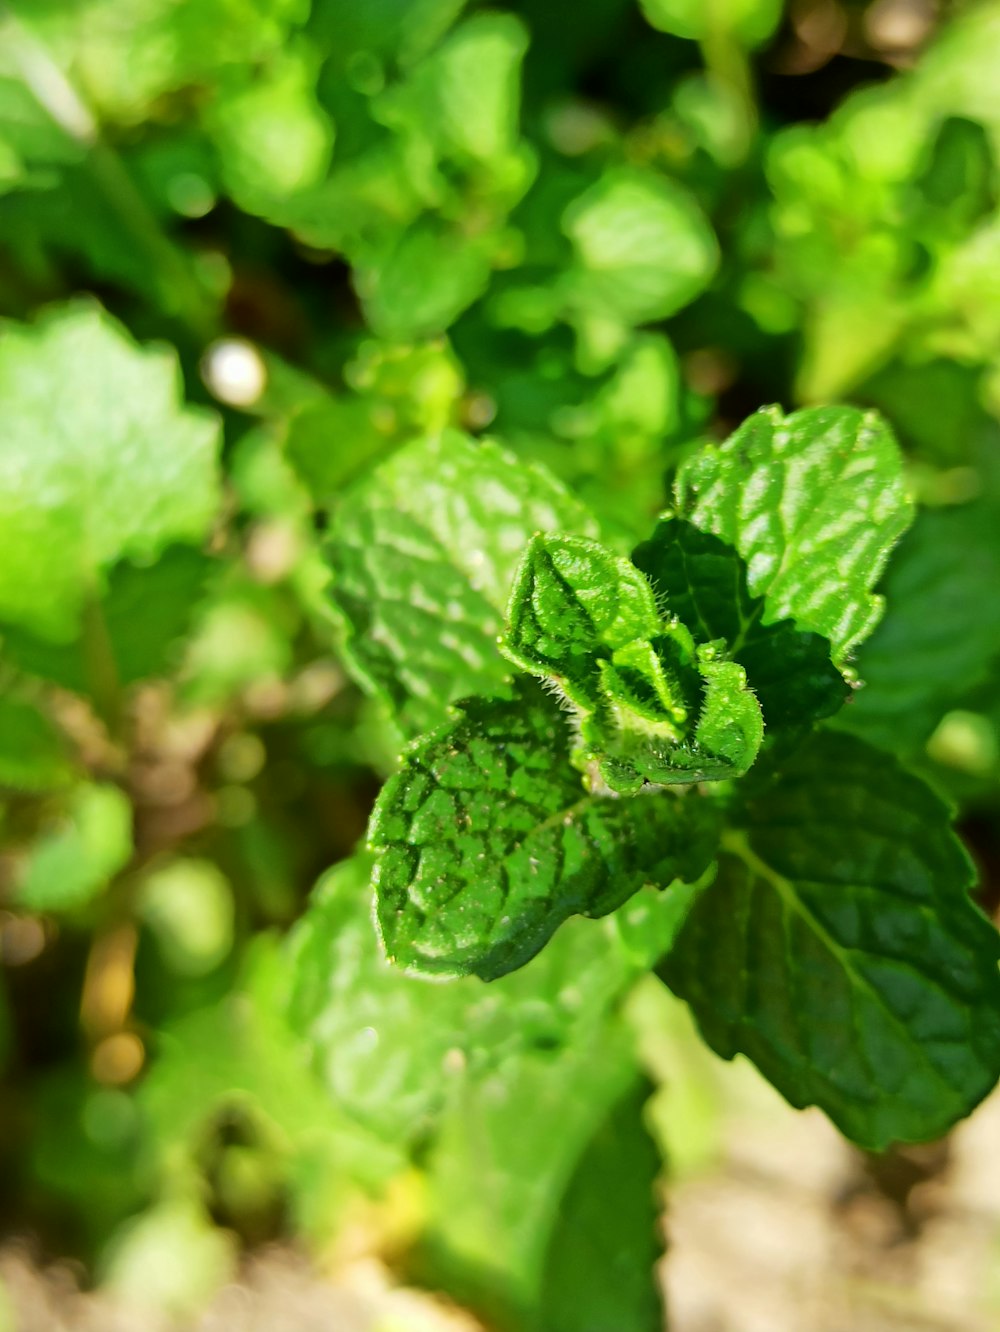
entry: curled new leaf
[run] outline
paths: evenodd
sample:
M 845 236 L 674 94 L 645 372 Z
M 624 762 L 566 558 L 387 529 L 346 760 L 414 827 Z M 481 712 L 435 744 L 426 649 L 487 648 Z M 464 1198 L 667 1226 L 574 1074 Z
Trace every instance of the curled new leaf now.
M 577 765 L 588 769 L 594 782 L 620 794 L 635 794 L 647 782 L 666 785 L 725 779 L 746 772 L 757 755 L 764 733 L 761 712 L 741 664 L 727 660 L 725 643 L 697 644 L 683 622 L 661 616 L 650 582 L 631 562 L 616 556 L 596 542 L 582 538 L 539 536 L 529 545 L 512 590 L 504 652 L 521 667 L 547 681 L 576 708 L 580 740 L 574 755 Z

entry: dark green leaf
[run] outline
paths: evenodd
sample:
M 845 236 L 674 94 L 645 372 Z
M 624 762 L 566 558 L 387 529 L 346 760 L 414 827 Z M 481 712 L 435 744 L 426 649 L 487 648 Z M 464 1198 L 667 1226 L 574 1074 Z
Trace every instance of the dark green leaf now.
M 949 826 L 948 810 L 938 796 L 891 758 L 848 736 L 821 732 L 757 789 L 724 841 L 717 880 L 696 901 L 660 974 L 692 1006 L 708 1043 L 726 1058 L 745 1052 L 793 1105 L 819 1105 L 848 1136 L 867 1148 L 880 1151 L 893 1141 L 920 1141 L 940 1136 L 991 1090 L 1000 1072 L 1000 944 L 995 930 L 969 899 L 973 868 Z
M 731 656 L 745 668 L 749 684 L 760 701 L 766 725 L 773 730 L 799 726 L 829 716 L 840 707 L 849 692 L 844 680 L 830 660 L 830 642 L 820 635 L 799 629 L 791 619 L 765 624 L 766 604 L 763 598 L 750 596 L 744 562 L 732 547 L 680 518 L 666 517 L 659 522 L 652 537 L 634 550 L 633 561 L 647 576 L 666 609 L 679 617 L 700 643 L 723 639 Z

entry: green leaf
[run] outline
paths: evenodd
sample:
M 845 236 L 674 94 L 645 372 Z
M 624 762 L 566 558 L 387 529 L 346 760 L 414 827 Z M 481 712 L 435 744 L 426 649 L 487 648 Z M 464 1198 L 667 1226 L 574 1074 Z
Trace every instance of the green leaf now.
M 466 236 L 458 229 L 427 220 L 404 229 L 387 253 L 374 260 L 360 261 L 355 268 L 355 283 L 369 323 L 378 335 L 398 342 L 441 334 L 486 291 L 490 279 L 495 240 L 489 235 Z
M 612 553 L 596 542 L 575 537 L 534 536 L 526 551 L 512 589 L 503 651 L 524 670 L 553 680 L 566 697 L 583 709 L 598 708 L 602 695 L 600 662 L 610 660 L 615 650 L 659 635 L 662 625 L 653 592 L 645 577 L 627 560 Z
M 111 879 L 128 863 L 132 854 L 132 810 L 129 800 L 118 787 L 107 785 L 90 784 L 80 786 L 73 794 L 65 819 L 38 841 L 20 867 L 15 894 L 16 904 L 33 911 L 67 911 L 81 907 L 103 890 Z
M 68 643 L 53 643 L 18 627 L 0 627 L 0 655 L 24 671 L 85 695 L 98 689 L 97 672 L 106 667 L 120 686 L 168 674 L 174 666 L 182 639 L 206 590 L 214 561 L 191 547 L 173 546 L 149 567 L 125 561 L 114 566 L 108 577 L 106 594 L 98 607 L 91 610 L 91 630 Z
M 428 1232 L 419 1250 L 417 1275 L 422 1284 L 446 1288 L 503 1332 L 553 1332 L 557 1329 L 618 1328 L 646 1332 L 662 1326 L 662 1319 L 649 1317 L 656 1306 L 652 1288 L 653 1230 L 649 1194 L 642 1198 L 652 1164 L 648 1143 L 632 1144 L 633 1160 L 615 1162 L 629 1174 L 617 1181 L 585 1179 L 583 1172 L 607 1165 L 604 1140 L 610 1125 L 635 1118 L 634 1108 L 646 1088 L 637 1075 L 627 1030 L 614 1019 L 597 1028 L 588 1041 L 553 1054 L 541 1051 L 509 1060 L 486 1076 L 459 1080 L 427 1162 Z M 613 1243 L 590 1257 L 598 1266 L 590 1275 L 603 1289 L 600 1304 L 583 1310 L 566 1288 L 596 1219 L 587 1192 L 603 1183 L 626 1212 L 627 1237 L 636 1244 L 626 1281 L 622 1277 L 624 1251 Z M 616 1304 L 612 1287 L 619 1284 L 621 1322 L 586 1322 Z M 608 1208 L 598 1236 L 618 1219 Z M 637 1196 L 622 1198 L 631 1184 Z M 478 1187 L 467 1187 L 474 1175 Z M 642 1207 L 642 1221 L 633 1213 Z
M 995 500 L 981 499 L 968 505 L 922 512 L 896 553 L 880 589 L 887 601 L 887 614 L 859 655 L 857 666 L 865 684 L 837 723 L 894 752 L 917 753 L 946 710 L 961 705 L 967 691 L 986 679 L 993 663 L 1000 659 L 1000 615 L 997 610 L 997 590 L 1000 586 L 1000 507 Z
M 100 594 L 107 570 L 120 559 L 151 560 L 174 541 L 201 542 L 220 503 L 217 471 L 218 425 L 212 416 L 182 406 L 176 355 L 168 350 L 139 350 L 117 323 L 92 304 L 79 303 L 51 310 L 35 326 L 6 325 L 0 338 L 0 415 L 5 423 L 5 443 L 0 458 L 0 527 L 5 535 L 0 566 L 0 619 L 14 622 L 43 637 L 66 641 L 77 632 L 85 601 Z
M 337 1105 L 393 1142 L 420 1141 L 441 1111 L 452 1079 L 464 1070 L 477 1077 L 513 1055 L 532 1050 L 585 1047 L 611 1007 L 641 974 L 667 950 L 680 922 L 668 917 L 675 895 L 648 890 L 600 922 L 567 920 L 540 954 L 515 973 L 488 984 L 473 976 L 431 986 L 387 962 L 372 924 L 371 857 L 359 853 L 323 876 L 289 942 L 288 968 L 293 980 L 288 1012 L 292 1027 L 309 1041 L 317 1073 Z
M 0 699 L 0 786 L 23 791 L 46 791 L 66 785 L 72 778 L 74 769 L 64 740 L 48 716 L 38 707 L 27 701 L 15 698 Z
M 747 586 L 746 566 L 737 552 L 709 532 L 703 532 L 684 520 L 668 515 L 658 523 L 651 538 L 637 547 L 632 556 L 633 563 L 648 577 L 662 605 L 679 617 L 700 643 L 723 639 L 731 656 L 745 668 L 748 680 L 761 705 L 766 725 L 773 730 L 799 726 L 830 716 L 840 708 L 849 692 L 844 680 L 830 660 L 831 643 L 818 634 L 798 629 L 791 619 L 766 624 L 766 603 L 762 597 L 752 597 Z
M 856 645 L 869 635 L 882 613 L 882 599 L 871 592 L 893 546 L 912 519 L 912 505 L 905 492 L 899 450 L 887 425 L 874 413 L 843 407 L 809 408 L 784 417 L 776 406 L 756 412 L 724 444 L 704 446 L 681 467 L 675 486 L 678 509 L 690 522 L 736 548 L 746 562 L 749 594 L 766 599 L 768 621 L 793 618 L 801 629 L 817 632 L 830 640 L 835 664 L 841 665 Z
M 394 101 L 409 129 L 418 126 L 434 140 L 438 151 L 464 164 L 500 164 L 517 148 L 520 93 L 520 67 L 528 45 L 525 26 L 510 13 L 477 14 L 459 25 L 414 71 L 410 86 Z
M 698 649 L 684 624 L 661 618 L 650 583 L 634 566 L 593 541 L 571 537 L 538 536 L 528 547 L 513 588 L 503 649 L 517 665 L 548 682 L 577 709 L 580 740 L 575 756 L 579 766 L 596 765 L 595 777 L 617 793 L 635 794 L 646 781 L 670 785 L 738 776 L 753 763 L 764 735 L 759 705 L 748 689 L 742 665 L 720 659 L 720 643 L 708 644 Z
M 693 0 L 639 0 L 645 18 L 654 28 L 681 37 L 705 42 L 731 38 L 749 50 L 767 41 L 781 20 L 782 6 L 779 0 L 727 0 L 709 9 Z
M 559 925 L 571 915 L 603 916 L 616 909 L 647 882 L 668 890 L 676 878 L 691 882 L 703 872 L 711 857 L 706 801 L 687 801 L 666 794 L 635 801 L 587 796 L 570 762 L 571 735 L 557 703 L 526 683 L 512 701 L 468 700 L 459 706 L 459 718 L 411 745 L 402 768 L 382 789 L 370 827 L 370 841 L 377 854 L 378 920 L 388 956 L 403 966 L 429 974 L 475 974 L 490 980 L 523 965 L 543 947 Z
M 575 251 L 575 265 L 565 276 L 566 297 L 573 309 L 633 325 L 666 318 L 688 303 L 708 285 L 719 261 L 715 236 L 692 196 L 675 183 L 652 171 L 633 168 L 614 168 L 575 200 L 564 215 L 563 225 Z
M 642 1112 L 652 1089 L 645 1081 L 637 1081 L 612 1106 L 580 1158 L 560 1204 L 559 1217 L 547 1247 L 537 1323 L 540 1332 L 607 1332 L 611 1328 L 642 1332 L 662 1332 L 665 1315 L 654 1268 L 663 1253 L 657 1232 L 660 1212 L 653 1188 L 661 1169 L 660 1155 L 645 1125 Z
M 350 632 L 345 648 L 348 664 L 363 685 L 389 702 L 401 726 L 412 735 L 442 721 L 448 703 L 464 695 L 502 693 L 511 673 L 496 644 L 519 555 L 537 530 L 595 533 L 595 521 L 546 470 L 525 464 L 492 442 L 478 443 L 451 429 L 402 449 L 347 494 L 336 512 L 326 552 L 334 572 L 333 599 Z
M 717 880 L 696 900 L 660 973 L 674 991 L 691 1004 L 707 1042 L 726 1059 L 744 1052 L 795 1107 L 816 1103 L 853 1141 L 879 1151 L 894 1141 L 921 1141 L 940 1136 L 991 1090 L 1000 1072 L 1000 947 L 996 932 L 969 897 L 973 868 L 950 828 L 948 810 L 938 796 L 889 757 L 844 734 L 819 733 L 755 791 L 724 838 Z

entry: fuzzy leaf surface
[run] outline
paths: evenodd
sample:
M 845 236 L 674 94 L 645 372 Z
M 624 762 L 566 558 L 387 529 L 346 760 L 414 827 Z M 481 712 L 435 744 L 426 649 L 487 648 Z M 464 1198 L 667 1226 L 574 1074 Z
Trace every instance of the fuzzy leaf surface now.
M 417 972 L 496 978 L 528 962 L 570 915 L 603 916 L 615 910 L 647 882 L 668 889 L 674 881 L 698 879 L 712 857 L 711 833 L 701 824 L 707 803 L 664 795 L 629 801 L 588 796 L 570 762 L 570 731 L 558 705 L 533 684 L 521 686 L 512 700 L 467 700 L 457 719 L 411 745 L 400 771 L 382 789 L 369 830 L 378 859 L 375 877 L 380 928 L 389 958 Z
M 763 598 L 750 595 L 744 561 L 732 547 L 681 518 L 661 518 L 651 538 L 638 546 L 632 556 L 633 563 L 644 572 L 669 611 L 677 615 L 700 643 L 723 639 L 730 653 L 743 667 L 762 708 L 766 725 L 772 730 L 809 723 L 833 715 L 849 694 L 845 681 L 830 659 L 831 643 L 817 633 L 799 629 L 791 619 L 765 624 L 766 604 Z
M 361 683 L 387 701 L 403 729 L 413 735 L 441 723 L 449 703 L 466 695 L 503 693 L 511 673 L 496 644 L 519 556 L 533 535 L 540 530 L 594 533 L 595 519 L 544 469 L 528 466 L 492 442 L 478 443 L 456 431 L 448 430 L 403 448 L 347 494 L 337 512 L 326 553 L 334 571 L 333 599 L 348 629 L 346 659 Z
M 1000 1072 L 1000 946 L 995 930 L 969 899 L 973 868 L 951 829 L 948 809 L 936 794 L 887 756 L 844 734 L 820 732 L 756 790 L 724 838 L 717 880 L 697 898 L 660 973 L 673 990 L 691 1004 L 708 1044 L 727 1059 L 744 1052 L 794 1106 L 817 1104 L 851 1139 L 874 1151 L 896 1141 L 921 1141 L 940 1136 L 991 1090 Z
M 872 630 L 882 614 L 883 600 L 871 591 L 895 543 L 912 520 L 912 504 L 905 492 L 899 451 L 891 431 L 877 414 L 846 407 L 807 408 L 784 417 L 778 407 L 766 407 L 751 417 L 721 445 L 703 447 L 680 468 L 675 486 L 678 511 L 699 529 L 712 533 L 739 552 L 747 564 L 747 586 L 752 597 L 765 597 L 767 623 L 792 618 L 800 629 L 813 631 L 831 640 L 834 662 L 840 665 Z

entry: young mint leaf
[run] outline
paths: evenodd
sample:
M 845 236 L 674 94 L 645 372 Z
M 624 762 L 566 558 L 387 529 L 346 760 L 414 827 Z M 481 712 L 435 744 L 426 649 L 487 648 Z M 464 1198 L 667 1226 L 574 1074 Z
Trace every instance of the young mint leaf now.
M 598 707 L 603 693 L 599 666 L 617 650 L 658 635 L 662 627 L 653 592 L 646 578 L 629 561 L 586 539 L 538 535 L 528 546 L 512 587 L 504 652 L 524 670 L 553 680 L 568 700 L 590 711 Z
M 640 0 L 640 6 L 645 17 L 654 28 L 681 37 L 706 42 L 723 39 L 732 40 L 749 49 L 759 46 L 771 36 L 781 19 L 782 7 L 779 0 L 728 0 L 710 13 L 702 6 L 690 0 Z
M 844 407 L 809 408 L 784 417 L 776 406 L 757 412 L 721 445 L 705 445 L 681 467 L 676 484 L 677 509 L 693 524 L 736 548 L 746 561 L 749 593 L 766 599 L 768 622 L 792 618 L 800 628 L 821 634 L 832 642 L 834 663 L 841 665 L 873 628 L 882 613 L 882 599 L 871 592 L 892 547 L 912 519 L 912 505 L 905 492 L 899 451 L 889 428 L 875 413 Z
M 820 732 L 756 789 L 724 839 L 717 880 L 697 898 L 660 973 L 671 988 L 691 1004 L 707 1042 L 724 1057 L 745 1053 L 794 1106 L 818 1104 L 851 1139 L 874 1151 L 894 1142 L 936 1138 L 970 1110 L 994 1085 L 1000 1072 L 1000 946 L 996 932 L 969 897 L 973 868 L 950 828 L 948 810 L 938 796 L 888 756 L 847 735 Z
M 632 556 L 633 563 L 648 577 L 663 605 L 689 628 L 697 641 L 704 643 L 723 638 L 732 657 L 742 665 L 762 708 L 766 725 L 772 730 L 805 725 L 832 715 L 842 705 L 850 690 L 830 659 L 831 645 L 822 635 L 799 629 L 791 619 L 765 624 L 766 602 L 748 591 L 745 562 L 733 548 L 682 519 L 670 515 L 660 520 L 651 538 L 637 547 Z
M 123 557 L 149 561 L 173 541 L 201 542 L 218 507 L 218 425 L 211 415 L 182 406 L 177 360 L 173 351 L 139 349 L 116 322 L 92 304 L 79 303 L 51 310 L 34 326 L 5 325 L 0 340 L 0 416 L 4 420 L 5 440 L 0 459 L 0 529 L 4 533 L 0 567 L 0 618 L 45 637 L 66 642 L 76 634 L 85 602 L 101 594 L 107 569 Z
M 417 972 L 496 978 L 528 962 L 570 915 L 605 916 L 648 882 L 668 890 L 675 880 L 693 882 L 705 870 L 712 856 L 712 831 L 705 825 L 709 803 L 663 794 L 633 801 L 587 796 L 570 761 L 571 736 L 561 709 L 534 684 L 523 683 L 512 700 L 469 700 L 460 705 L 458 719 L 414 743 L 404 757 L 403 769 L 382 788 L 370 827 L 370 841 L 378 856 L 376 879 L 379 925 L 389 958 Z
M 387 700 L 404 730 L 414 734 L 438 724 L 447 714 L 447 704 L 464 695 L 500 693 L 505 688 L 511 670 L 498 651 L 496 641 L 520 554 L 534 533 L 541 530 L 596 533 L 595 520 L 547 471 L 521 462 L 493 442 L 478 443 L 457 431 L 448 430 L 403 448 L 348 493 L 336 513 L 326 551 L 334 572 L 332 598 L 350 632 L 345 647 L 347 662 L 363 685 Z
M 578 709 L 578 765 L 596 765 L 596 777 L 614 792 L 634 795 L 646 781 L 670 785 L 738 776 L 752 764 L 762 741 L 763 727 L 759 705 L 748 689 L 742 665 L 721 659 L 718 642 L 697 649 L 685 625 L 661 618 L 650 583 L 636 567 L 591 540 L 540 535 L 529 546 L 512 590 L 504 652 L 521 667 L 549 682 Z

